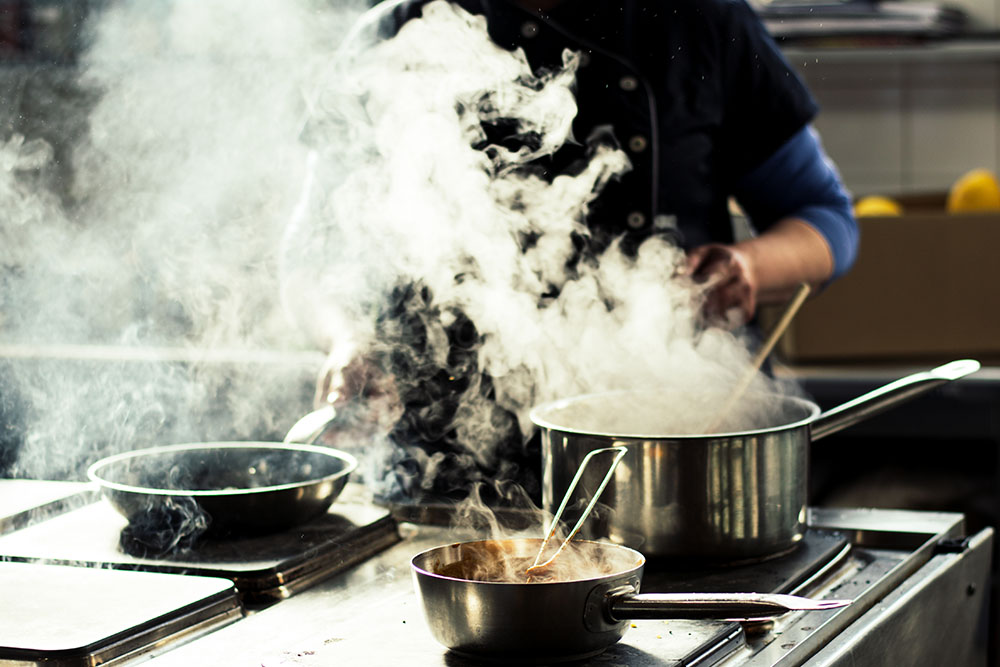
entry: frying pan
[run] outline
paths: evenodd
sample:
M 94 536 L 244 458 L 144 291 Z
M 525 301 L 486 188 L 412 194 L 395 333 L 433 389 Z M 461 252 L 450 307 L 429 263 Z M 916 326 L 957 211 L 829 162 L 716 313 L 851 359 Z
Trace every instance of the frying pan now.
M 304 444 L 257 442 L 215 442 L 170 445 L 132 451 L 101 459 L 88 468 L 88 477 L 99 485 L 103 496 L 134 525 L 151 517 L 170 517 L 169 524 L 187 520 L 202 522 L 209 532 L 220 534 L 259 534 L 281 530 L 306 521 L 325 512 L 345 486 L 349 475 L 357 466 L 357 460 L 347 453 L 326 447 Z
M 437 641 L 457 653 L 511 664 L 581 659 L 604 651 L 623 636 L 631 619 L 707 619 L 752 620 L 772 618 L 792 610 L 824 610 L 845 606 L 849 600 L 814 600 L 795 596 L 745 593 L 727 594 L 638 594 L 645 560 L 642 554 L 630 548 L 609 543 L 574 541 L 568 551 L 591 566 L 574 577 L 530 583 L 487 581 L 474 571 L 478 564 L 505 561 L 521 573 L 530 565 L 540 546 L 541 539 L 511 539 L 457 543 L 430 549 L 412 557 L 411 565 L 416 591 L 421 601 L 430 630 Z

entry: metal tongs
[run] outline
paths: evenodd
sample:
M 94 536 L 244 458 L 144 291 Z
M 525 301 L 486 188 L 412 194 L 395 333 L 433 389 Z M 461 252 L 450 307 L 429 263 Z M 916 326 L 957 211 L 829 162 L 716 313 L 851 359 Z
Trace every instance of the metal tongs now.
M 550 566 L 563 551 L 580 530 L 596 505 L 619 463 L 628 450 L 626 446 L 615 446 L 592 450 L 583 459 L 563 497 L 562 501 L 551 522 L 548 530 L 543 540 L 533 564 L 526 571 L 527 581 L 531 581 L 533 577 L 546 568 Z M 582 514 L 573 528 L 552 556 L 544 562 L 540 562 L 542 558 L 550 540 L 554 537 L 561 518 L 578 483 L 589 462 L 595 455 L 613 451 L 618 452 L 605 476 Z

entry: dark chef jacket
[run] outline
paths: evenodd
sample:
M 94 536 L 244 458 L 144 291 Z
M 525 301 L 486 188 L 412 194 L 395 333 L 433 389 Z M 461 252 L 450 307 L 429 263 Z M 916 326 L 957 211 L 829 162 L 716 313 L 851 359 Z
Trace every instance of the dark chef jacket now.
M 491 39 L 507 49 L 522 47 L 533 69 L 560 67 L 564 48 L 582 54 L 575 89 L 579 111 L 572 130 L 578 143 L 569 144 L 539 166 L 551 176 L 570 170 L 588 152 L 587 140 L 597 128 L 613 127 L 613 137 L 630 157 L 633 170 L 608 185 L 594 205 L 587 221 L 598 251 L 616 236 L 625 235 L 627 250 L 652 234 L 669 234 L 686 249 L 709 242 L 730 242 L 733 236 L 728 201 L 739 181 L 812 120 L 818 108 L 807 89 L 784 59 L 750 7 L 741 0 L 568 0 L 546 15 L 535 15 L 503 0 L 457 0 L 469 12 L 486 16 Z M 406 4 L 396 13 L 396 25 L 419 14 L 424 1 Z M 513 142 L 524 137 L 503 137 L 504 127 L 495 127 L 488 133 L 490 141 Z M 776 220 L 753 220 L 759 230 Z
M 523 47 L 533 70 L 561 67 L 564 48 L 583 54 L 575 90 L 579 109 L 572 133 L 577 140 L 530 167 L 544 177 L 574 171 L 597 141 L 615 140 L 631 157 L 632 170 L 608 185 L 592 207 L 587 222 L 592 236 L 580 240 L 581 255 L 602 250 L 613 238 L 624 235 L 623 249 L 631 251 L 652 234 L 670 235 L 684 247 L 733 240 L 728 197 L 738 182 L 810 122 L 817 108 L 805 87 L 789 68 L 751 10 L 742 0 L 570 0 L 547 16 L 536 16 L 502 0 L 457 0 L 468 12 L 485 15 L 493 41 L 506 48 Z M 438 318 L 432 295 L 418 285 L 403 285 L 388 298 L 378 325 L 383 351 L 380 363 L 395 377 L 405 410 L 390 437 L 401 447 L 392 470 L 404 495 L 447 495 L 472 482 L 515 478 L 538 502 L 540 461 L 537 442 L 524 443 L 514 414 L 498 408 L 490 421 L 499 437 L 495 467 L 474 462 L 450 428 L 461 393 L 471 390 L 492 399 L 492 383 L 477 364 L 478 335 L 472 322 L 455 312 L 446 331 L 451 348 L 446 368 L 438 368 L 425 352 L 427 323 Z M 516 134 L 516 123 L 499 121 L 485 128 L 488 143 L 501 143 L 515 149 L 533 137 Z M 412 17 L 419 17 L 424 0 L 397 6 L 387 36 Z M 435 456 L 437 475 L 430 483 L 422 475 L 428 456 Z M 774 220 L 754 220 L 759 229 Z M 613 133 L 594 132 L 611 126 Z

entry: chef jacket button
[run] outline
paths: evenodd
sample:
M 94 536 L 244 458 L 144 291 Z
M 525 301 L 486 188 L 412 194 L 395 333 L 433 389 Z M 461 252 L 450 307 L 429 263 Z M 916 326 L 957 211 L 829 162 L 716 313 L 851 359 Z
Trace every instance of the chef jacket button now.
M 620 88 L 625 91 L 635 91 L 638 87 L 638 81 L 636 77 L 628 75 L 621 78 L 619 82 Z
M 646 217 L 643 213 L 636 211 L 628 214 L 626 221 L 628 226 L 633 229 L 641 228 L 646 223 Z
M 645 150 L 648 144 L 646 137 L 639 135 L 635 135 L 629 139 L 628 146 L 631 151 L 635 153 L 639 153 Z
M 522 23 L 520 31 L 522 36 L 526 38 L 533 38 L 538 35 L 540 28 L 537 22 L 529 20 Z
M 654 216 L 653 223 L 654 228 L 659 230 L 676 229 L 677 227 L 677 216 L 670 214 L 658 214 Z

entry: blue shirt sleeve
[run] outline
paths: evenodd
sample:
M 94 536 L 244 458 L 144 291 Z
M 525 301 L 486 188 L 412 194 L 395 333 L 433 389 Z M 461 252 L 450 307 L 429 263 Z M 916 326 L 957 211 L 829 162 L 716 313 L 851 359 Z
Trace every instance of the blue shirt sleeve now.
M 734 195 L 756 229 L 763 230 L 781 219 L 791 217 L 800 218 L 814 227 L 826 240 L 833 256 L 834 268 L 831 280 L 841 276 L 852 266 L 856 257 L 859 240 L 858 227 L 853 215 L 850 196 L 843 184 L 835 167 L 823 150 L 818 136 L 811 126 L 806 126 L 761 164 L 749 173 L 737 184 Z

